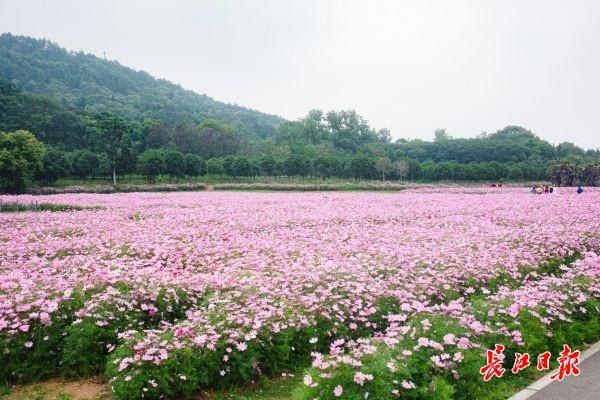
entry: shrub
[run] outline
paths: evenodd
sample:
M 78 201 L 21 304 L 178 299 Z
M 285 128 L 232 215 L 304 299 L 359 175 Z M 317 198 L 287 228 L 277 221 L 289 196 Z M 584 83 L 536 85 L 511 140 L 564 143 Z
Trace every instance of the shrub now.
M 120 343 L 119 334 L 130 330 L 149 329 L 158 328 L 160 324 L 174 321 L 183 317 L 186 310 L 201 300 L 191 291 L 187 291 L 177 288 L 133 288 L 124 284 L 117 284 L 109 287 L 91 297 L 76 315 L 80 318 L 65 330 L 66 336 L 64 349 L 62 355 L 62 375 L 69 376 L 90 376 L 99 374 L 103 372 L 108 354 Z
M 30 322 L 28 331 L 16 333 L 4 332 L 0 333 L 0 352 L 3 356 L 0 365 L 0 382 L 23 382 L 38 380 L 57 375 L 61 367 L 61 356 L 64 346 L 65 331 L 75 318 L 75 311 L 79 309 L 84 301 L 84 296 L 77 292 L 69 300 L 62 302 L 48 324 Z

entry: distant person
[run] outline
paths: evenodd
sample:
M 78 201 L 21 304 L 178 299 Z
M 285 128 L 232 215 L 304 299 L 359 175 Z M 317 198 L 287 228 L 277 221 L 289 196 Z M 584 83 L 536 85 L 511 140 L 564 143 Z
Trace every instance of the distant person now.
M 543 193 L 543 189 L 542 189 L 541 185 L 537 185 L 539 186 L 536 186 L 535 193 L 537 194 L 541 194 Z
M 554 187 L 551 185 L 549 188 L 549 193 L 552 194 L 554 190 Z
M 537 189 L 535 185 L 534 185 L 531 190 L 531 193 L 534 194 L 536 193 L 536 189 Z
M 584 191 L 583 187 L 580 185 L 579 185 L 577 190 L 577 194 L 582 194 Z

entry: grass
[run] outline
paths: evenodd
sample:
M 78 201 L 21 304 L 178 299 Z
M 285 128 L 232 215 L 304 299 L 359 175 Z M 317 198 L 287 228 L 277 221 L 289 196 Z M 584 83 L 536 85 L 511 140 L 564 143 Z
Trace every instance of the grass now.
M 228 183 L 214 184 L 214 190 L 229 191 L 388 191 L 392 192 L 409 188 L 409 185 L 395 182 L 362 181 L 364 182 L 315 183 Z
M 7 202 L 0 202 L 0 212 L 26 212 L 30 211 L 37 212 L 48 211 L 53 212 L 72 211 L 93 210 L 97 210 L 101 207 L 86 207 L 74 205 L 51 203 L 29 203 Z
M 303 374 L 298 372 L 295 376 L 275 379 L 264 379 L 254 385 L 242 388 L 233 388 L 212 393 L 207 393 L 196 396 L 189 400 L 288 400 L 292 398 L 292 394 L 296 387 L 300 384 Z M 106 386 L 106 392 L 90 396 L 84 396 L 78 395 L 76 391 L 70 390 L 67 383 L 53 383 L 49 386 L 43 382 L 19 387 L 12 391 L 7 387 L 0 388 L 0 400 L 81 400 L 85 399 L 92 400 L 109 400 L 112 398 L 107 394 L 108 388 Z
M 163 192 L 186 191 L 194 191 L 207 189 L 205 183 L 189 182 L 169 183 L 141 184 L 127 184 L 119 182 L 117 186 L 112 186 L 112 184 L 102 183 L 85 184 L 64 186 L 57 186 L 33 187 L 28 190 L 28 194 L 40 195 L 44 195 L 68 193 L 85 193 L 106 194 L 117 193 L 140 192 Z
M 150 185 L 144 176 L 137 174 L 133 174 L 117 178 L 117 187 L 113 186 L 112 178 L 106 177 L 95 177 L 84 179 L 72 177 L 62 178 L 50 185 L 32 187 L 27 193 L 34 194 L 84 193 L 148 192 L 187 191 L 203 190 L 258 191 L 384 191 L 393 192 L 404 189 L 424 186 L 425 187 L 444 185 L 479 186 L 488 184 L 487 182 L 455 181 L 437 181 L 433 182 L 404 180 L 400 181 L 383 181 L 379 179 L 368 180 L 345 178 L 321 178 L 313 176 L 309 177 L 266 176 L 236 177 L 217 175 L 207 175 L 199 177 L 186 177 L 175 179 L 171 178 L 167 175 L 160 175 Z M 511 182 L 511 184 L 531 188 L 532 182 Z
M 27 388 L 18 391 L 13 393 L 9 393 L 1 397 L 0 399 L 5 400 L 73 400 L 74 396 L 68 392 L 60 391 L 53 393 L 46 387 L 42 384 L 39 383 Z
M 213 393 L 206 393 L 195 396 L 188 400 L 289 400 L 294 399 L 294 393 L 298 387 L 302 385 L 303 372 L 299 371 L 292 377 L 270 379 L 266 378 L 252 386 L 240 388 L 233 388 Z M 110 394 L 102 394 L 95 397 L 77 397 L 67 390 L 49 390 L 44 383 L 36 383 L 12 392 L 8 389 L 0 393 L 0 400 L 81 400 L 85 399 L 94 400 L 111 400 Z M 498 381 L 486 394 L 489 399 L 505 399 L 514 394 L 544 374 L 540 372 L 535 378 L 520 376 L 511 381 Z
M 187 177 L 176 179 L 172 179 L 167 175 L 160 175 L 155 180 L 154 184 L 167 184 L 204 183 L 208 185 L 235 183 L 295 184 L 331 184 L 382 183 L 381 179 L 359 179 L 331 177 L 322 179 L 315 176 L 309 177 L 267 176 L 235 177 L 220 175 L 206 175 L 199 177 Z M 60 179 L 51 186 L 94 185 L 112 185 L 112 178 L 106 177 L 94 177 L 90 179 L 83 179 L 72 177 Z M 416 181 L 407 179 L 400 181 L 384 181 L 390 183 L 407 185 L 412 184 L 438 184 L 473 185 L 477 186 L 487 183 L 483 181 L 479 182 L 465 181 L 437 181 L 433 182 L 420 180 Z M 138 184 L 148 184 L 147 180 L 144 176 L 137 174 L 132 174 L 117 179 L 117 185 Z M 515 181 L 515 182 L 505 180 L 506 183 L 513 183 L 525 186 L 531 186 L 534 182 Z
M 5 386 L 4 392 L 0 391 L 0 400 L 110 400 L 109 389 L 107 385 L 92 379 L 86 379 L 78 381 L 67 381 L 52 379 L 48 381 L 15 387 L 11 389 Z
M 219 392 L 214 395 L 214 400 L 287 400 L 292 398 L 292 393 L 302 381 L 303 374 L 301 371 L 290 377 L 274 379 L 265 379 L 253 386 L 245 388 L 238 388 Z
M 331 178 L 322 179 L 317 177 L 265 177 L 261 176 L 255 177 L 233 177 L 221 175 L 206 175 L 199 177 L 187 177 L 176 179 L 172 179 L 167 175 L 161 175 L 156 178 L 155 183 L 173 184 L 178 183 L 196 183 L 203 182 L 207 184 L 234 183 L 293 183 L 310 184 L 335 183 L 356 182 L 351 179 Z M 103 184 L 112 185 L 112 178 L 104 177 L 94 177 L 90 179 L 83 179 L 72 177 L 58 179 L 52 186 L 90 185 Z M 147 184 L 148 182 L 144 176 L 136 174 L 132 174 L 121 178 L 117 178 L 117 184 Z M 379 180 L 373 180 L 372 182 L 382 182 Z

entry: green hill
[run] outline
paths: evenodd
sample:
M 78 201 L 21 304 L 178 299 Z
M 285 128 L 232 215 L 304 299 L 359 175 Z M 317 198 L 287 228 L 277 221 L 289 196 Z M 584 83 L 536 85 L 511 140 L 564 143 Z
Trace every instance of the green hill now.
M 568 161 L 568 169 L 578 174 L 589 170 L 594 181 L 597 169 L 584 167 L 600 161 L 600 150 L 585 150 L 569 142 L 553 145 L 526 128 L 511 126 L 472 138 L 454 138 L 441 129 L 434 132 L 434 141 L 398 139 L 392 143 L 390 130 L 374 128 L 354 110 L 329 111 L 311 110 L 306 117 L 291 121 L 235 105 L 226 104 L 182 88 L 165 80 L 159 80 L 142 71 L 135 71 L 118 63 L 80 52 L 69 52 L 52 42 L 3 33 L 0 37 L 0 134 L 23 129 L 30 131 L 49 148 L 41 168 L 28 174 L 48 183 L 69 175 L 83 178 L 143 173 L 150 180 L 157 174 L 166 174 L 176 178 L 201 174 L 235 177 L 270 176 L 302 176 L 351 179 L 405 179 L 431 181 L 541 180 L 546 178 L 549 164 L 557 160 Z M 7 166 L 19 168 L 19 158 L 4 152 L 5 161 L 0 159 L 0 174 L 10 178 L 15 175 Z M 6 133 L 6 143 L 16 139 Z M 15 189 L 17 185 L 4 183 L 4 187 Z M 27 180 L 22 180 L 19 187 L 24 187 Z
M 143 71 L 136 71 L 117 62 L 103 59 L 83 52 L 71 52 L 48 40 L 17 36 L 7 33 L 0 35 L 0 79 L 11 82 L 24 91 L 48 97 L 66 112 L 82 112 L 91 115 L 107 112 L 114 114 L 129 122 L 148 120 L 161 121 L 169 125 L 184 123 L 200 123 L 207 119 L 216 119 L 229 125 L 246 138 L 263 138 L 272 136 L 283 119 L 246 108 L 217 101 L 204 94 L 199 94 L 165 80 L 157 79 Z

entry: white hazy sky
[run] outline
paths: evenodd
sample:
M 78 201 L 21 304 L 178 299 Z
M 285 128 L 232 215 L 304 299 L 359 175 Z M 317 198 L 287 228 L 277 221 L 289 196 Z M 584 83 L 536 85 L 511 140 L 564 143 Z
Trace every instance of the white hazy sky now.
M 71 50 L 82 50 L 117 60 L 130 67 L 143 70 L 219 100 L 243 105 L 290 119 L 305 115 L 311 108 L 333 109 L 354 108 L 377 128 L 390 127 L 393 137 L 432 139 L 435 128 L 445 128 L 452 136 L 473 136 L 485 130 L 491 132 L 510 124 L 525 126 L 550 142 L 572 141 L 586 148 L 600 147 L 600 0 L 533 0 L 347 1 L 309 0 L 81 1 L 58 0 L 52 1 L 0 0 L 0 31 L 50 39 Z

